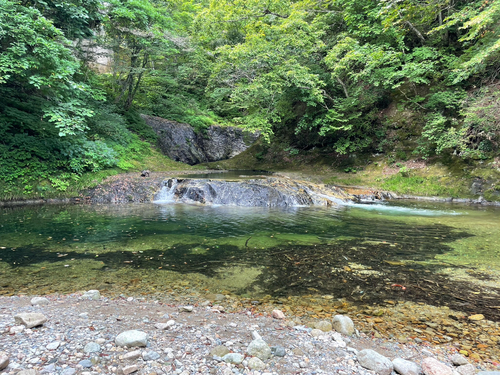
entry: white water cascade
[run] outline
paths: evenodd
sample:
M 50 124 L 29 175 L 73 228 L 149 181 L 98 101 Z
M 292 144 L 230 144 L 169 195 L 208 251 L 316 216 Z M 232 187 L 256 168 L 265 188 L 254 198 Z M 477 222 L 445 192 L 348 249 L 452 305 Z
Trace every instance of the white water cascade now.
M 177 179 L 169 179 L 168 181 L 164 182 L 164 183 L 159 192 L 157 193 L 153 202 L 156 203 L 175 203 L 175 194 L 178 183 Z

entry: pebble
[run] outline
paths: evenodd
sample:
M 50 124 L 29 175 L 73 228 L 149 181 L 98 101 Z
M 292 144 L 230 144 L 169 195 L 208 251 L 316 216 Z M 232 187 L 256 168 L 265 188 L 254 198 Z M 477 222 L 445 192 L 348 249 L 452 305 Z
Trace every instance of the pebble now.
M 135 372 L 139 370 L 139 367 L 136 365 L 128 365 L 130 366 L 125 366 L 120 369 L 121 370 L 120 373 L 124 375 L 127 375 Z
M 40 326 L 47 322 L 48 319 L 43 314 L 39 313 L 21 313 L 14 316 L 14 319 L 17 324 L 23 324 L 27 328 L 31 328 L 35 327 Z
M 194 307 L 190 305 L 185 305 L 187 306 L 181 306 L 179 307 L 179 311 L 184 312 L 192 312 L 194 308 Z
M 423 371 L 425 375 L 453 375 L 453 372 L 451 368 L 442 363 L 436 359 L 432 357 L 426 357 L 422 362 L 421 366 Z
M 160 354 L 152 350 L 147 350 L 149 351 L 144 351 L 142 354 L 142 358 L 146 361 L 152 361 L 156 360 L 160 358 Z
M 328 332 L 332 331 L 333 328 L 332 323 L 328 322 L 330 321 L 323 320 L 321 321 L 320 321 L 315 324 L 315 328 L 320 330 L 324 332 Z
M 38 375 L 41 373 L 36 370 L 32 369 L 28 369 L 26 370 L 21 370 L 21 371 L 16 374 L 18 375 Z
M 456 366 L 466 365 L 470 363 L 468 361 L 463 355 L 456 353 L 450 357 L 450 361 Z
M 17 325 L 19 326 L 14 326 L 10 328 L 9 332 L 12 334 L 17 334 L 21 333 L 25 330 L 25 326 L 23 325 Z
M 33 297 L 30 302 L 33 305 L 47 305 L 50 303 L 48 299 L 44 297 Z
M 285 319 L 285 315 L 284 314 L 281 310 L 276 309 L 272 311 L 272 316 L 274 319 L 278 319 L 281 320 Z
M 352 320 L 352 319 L 347 316 L 343 315 L 335 315 L 332 322 L 333 327 L 336 331 L 341 333 L 342 334 L 350 336 L 350 335 L 354 334 L 355 330 L 354 324 Z
M 0 370 L 2 370 L 8 366 L 10 361 L 8 355 L 4 352 L 0 352 Z
M 101 346 L 98 344 L 94 342 L 89 342 L 91 343 L 86 344 L 84 348 L 84 352 L 87 353 L 95 353 L 101 351 Z
M 415 363 L 401 358 L 396 358 L 392 361 L 394 368 L 395 371 L 402 375 L 418 375 L 422 372 L 421 371 L 420 367 Z
M 140 331 L 136 330 L 131 330 L 120 333 L 116 338 L 114 343 L 118 346 L 122 346 L 133 347 L 137 346 L 139 347 L 143 346 L 147 346 L 148 336 L 145 332 Z
M 256 357 L 253 357 L 248 360 L 248 367 L 253 370 L 261 370 L 265 369 L 266 365 L 263 361 Z
M 76 369 L 72 368 L 68 368 L 64 369 L 61 373 L 61 375 L 72 375 L 76 374 Z
M 262 339 L 255 339 L 248 345 L 247 349 L 247 353 L 252 356 L 257 357 L 262 360 L 266 360 L 271 357 L 272 353 L 270 348 L 266 342 Z
M 227 348 L 228 347 L 223 345 L 219 345 L 210 350 L 210 356 L 214 356 L 223 357 L 231 351 Z
M 282 346 L 278 346 L 280 345 L 271 347 L 271 351 L 274 356 L 279 357 L 285 357 L 286 353 L 286 349 Z
M 380 375 L 389 375 L 393 372 L 394 367 L 392 363 L 389 359 L 382 355 L 371 349 L 365 349 L 358 352 L 357 358 L 360 364 L 364 367 L 375 372 Z
M 55 341 L 53 342 L 52 342 L 46 345 L 46 349 L 51 350 L 55 350 L 60 346 L 60 342 L 59 341 Z
M 222 360 L 227 363 L 236 364 L 240 364 L 243 362 L 244 358 L 244 357 L 242 354 L 238 353 L 229 353 L 222 357 Z
M 466 364 L 464 365 L 463 365 L 456 367 L 456 371 L 461 375 L 475 375 L 477 371 L 475 367 L 471 364 Z
M 100 292 L 97 290 L 88 290 L 90 291 L 86 291 L 82 296 L 82 299 L 91 300 L 99 300 L 101 297 Z
M 91 360 L 88 359 L 82 360 L 77 364 L 83 367 L 84 368 L 89 368 L 93 366 L 91 365 L 93 365 Z

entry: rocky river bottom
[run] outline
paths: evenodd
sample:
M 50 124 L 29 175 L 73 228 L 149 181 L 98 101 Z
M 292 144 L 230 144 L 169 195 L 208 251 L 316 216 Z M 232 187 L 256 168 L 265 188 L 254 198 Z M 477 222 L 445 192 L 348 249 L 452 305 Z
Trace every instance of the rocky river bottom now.
M 24 375 L 49 374 L 150 374 L 245 374 L 260 375 L 269 374 L 375 374 L 388 375 L 395 371 L 403 375 L 438 375 L 499 374 L 498 352 L 499 324 L 486 320 L 480 315 L 466 316 L 446 308 L 437 308 L 410 303 L 387 302 L 391 309 L 363 310 L 340 301 L 333 303 L 327 295 L 321 299 L 325 308 L 293 307 L 295 302 L 278 303 L 264 299 L 258 301 L 246 300 L 223 294 L 210 295 L 174 294 L 155 300 L 125 295 L 109 298 L 95 291 L 65 295 L 54 294 L 35 298 L 24 295 L 0 297 L 0 373 Z

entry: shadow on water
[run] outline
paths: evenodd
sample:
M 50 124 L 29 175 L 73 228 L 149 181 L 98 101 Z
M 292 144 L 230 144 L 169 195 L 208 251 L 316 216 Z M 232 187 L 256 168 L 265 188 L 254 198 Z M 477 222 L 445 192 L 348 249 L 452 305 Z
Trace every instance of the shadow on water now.
M 377 304 L 389 300 L 404 300 L 448 307 L 469 313 L 482 313 L 489 319 L 500 321 L 500 288 L 484 288 L 468 282 L 452 280 L 439 272 L 444 268 L 458 270 L 463 267 L 433 261 L 437 255 L 452 251 L 448 244 L 471 236 L 444 225 L 420 226 L 407 226 L 383 220 L 380 224 L 384 227 L 384 238 L 377 241 L 377 227 L 371 221 L 358 218 L 349 224 L 347 232 L 343 230 L 343 235 L 356 234 L 357 239 L 333 239 L 328 243 L 312 245 L 285 245 L 262 249 L 252 249 L 252 237 L 248 238 L 242 246 L 226 245 L 208 247 L 204 244 L 177 244 L 164 249 L 152 249 L 140 251 L 107 251 L 104 244 L 98 259 L 102 264 L 101 272 L 112 272 L 125 267 L 133 269 L 156 269 L 174 271 L 181 274 L 197 273 L 210 277 L 219 277 L 224 274 L 226 268 L 237 266 L 258 268 L 262 272 L 250 286 L 236 292 L 243 294 L 258 286 L 260 290 L 275 297 L 282 297 L 290 295 L 327 294 L 362 304 Z M 2 250 L 2 260 L 14 268 L 24 267 L 43 262 L 49 263 L 96 259 L 96 253 L 69 250 L 62 254 L 51 252 L 35 246 Z M 476 278 L 487 277 L 477 272 L 471 274 Z M 202 252 L 193 252 L 194 248 L 202 249 Z

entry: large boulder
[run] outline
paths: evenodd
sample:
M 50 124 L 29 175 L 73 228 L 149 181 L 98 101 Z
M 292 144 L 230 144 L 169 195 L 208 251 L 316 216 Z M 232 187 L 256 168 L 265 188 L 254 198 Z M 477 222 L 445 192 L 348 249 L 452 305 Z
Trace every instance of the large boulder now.
M 187 124 L 183 124 L 157 117 L 142 115 L 143 119 L 159 135 L 159 145 L 162 151 L 172 159 L 178 161 L 192 165 L 205 162 L 209 162 L 227 159 L 235 156 L 244 151 L 254 143 L 261 134 L 257 132 L 248 132 L 238 128 L 230 127 L 211 126 L 203 131 L 196 132 L 194 128 Z

